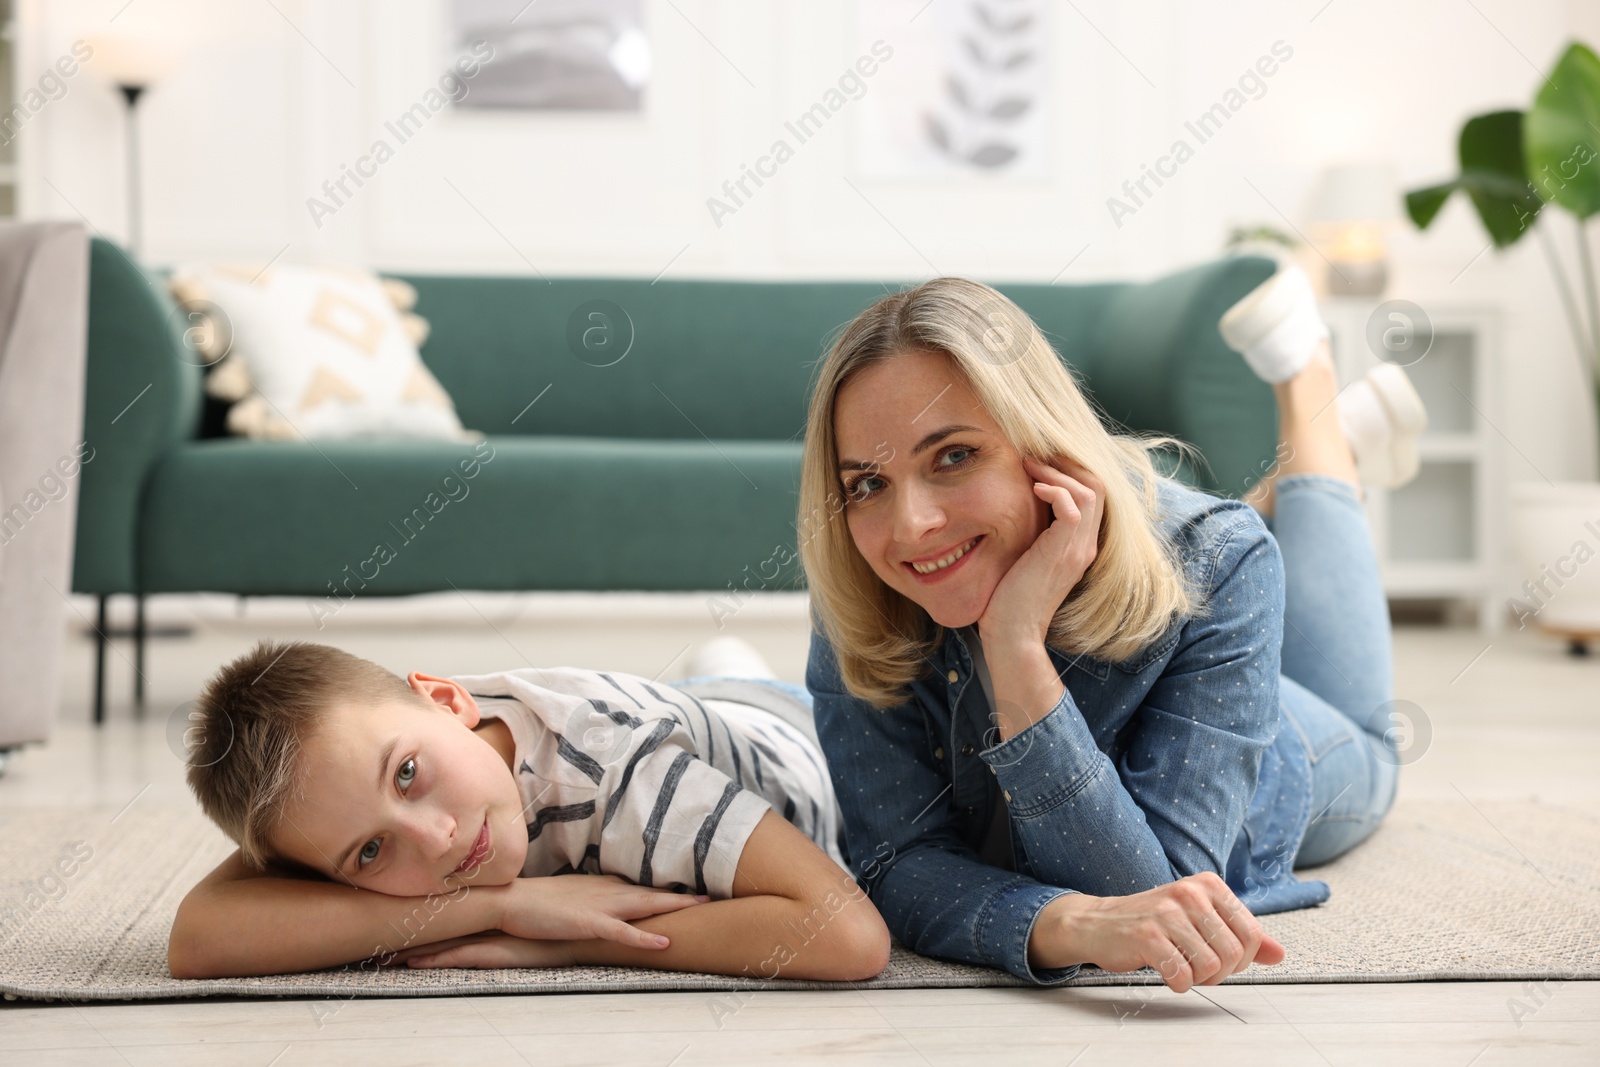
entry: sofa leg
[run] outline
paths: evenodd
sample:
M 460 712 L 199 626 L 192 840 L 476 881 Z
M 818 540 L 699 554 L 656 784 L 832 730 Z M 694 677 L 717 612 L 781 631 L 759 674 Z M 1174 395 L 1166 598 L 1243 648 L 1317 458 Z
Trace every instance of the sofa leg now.
M 138 593 L 135 599 L 135 622 L 134 627 L 135 657 L 134 698 L 136 719 L 142 720 L 145 701 L 145 653 L 147 632 L 144 594 Z
M 94 721 L 97 727 L 102 725 L 104 720 L 105 662 L 108 623 L 107 614 L 108 595 L 103 594 L 98 597 L 98 615 L 96 629 L 96 649 L 94 699 Z

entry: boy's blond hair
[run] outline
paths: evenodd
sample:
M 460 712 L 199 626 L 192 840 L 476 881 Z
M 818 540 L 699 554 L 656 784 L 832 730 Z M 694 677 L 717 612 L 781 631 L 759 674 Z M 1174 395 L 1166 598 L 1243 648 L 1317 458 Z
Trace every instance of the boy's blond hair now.
M 423 700 L 403 679 L 375 663 L 317 642 L 264 642 L 220 669 L 205 687 L 191 713 L 185 739 L 189 765 L 186 778 L 205 814 L 236 842 L 248 867 L 263 872 L 270 862 L 299 867 L 283 859 L 268 843 L 281 822 L 286 802 L 302 794 L 299 757 L 306 742 L 335 707 L 393 701 Z

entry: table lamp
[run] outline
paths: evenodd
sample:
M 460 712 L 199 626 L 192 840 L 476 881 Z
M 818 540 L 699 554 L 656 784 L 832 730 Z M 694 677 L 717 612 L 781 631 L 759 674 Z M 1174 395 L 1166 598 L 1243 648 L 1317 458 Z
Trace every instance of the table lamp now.
M 1335 296 L 1381 296 L 1388 280 L 1384 232 L 1399 218 L 1400 196 L 1392 169 L 1388 164 L 1368 162 L 1329 166 L 1322 171 L 1312 198 L 1312 228 L 1329 262 L 1328 293 Z

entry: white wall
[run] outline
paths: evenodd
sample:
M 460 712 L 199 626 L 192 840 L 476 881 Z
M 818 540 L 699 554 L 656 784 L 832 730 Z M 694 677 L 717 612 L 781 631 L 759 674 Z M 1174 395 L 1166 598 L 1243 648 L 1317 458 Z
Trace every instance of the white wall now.
M 415 102 L 444 66 L 448 28 L 444 0 L 25 0 L 20 6 L 19 77 L 25 84 L 80 37 L 108 28 L 157 31 L 193 48 L 186 62 L 141 105 L 146 156 L 146 254 L 150 260 L 343 256 L 394 269 L 554 274 L 924 277 L 939 272 L 1064 282 L 1157 275 L 1217 255 L 1233 222 L 1306 223 L 1309 188 L 1323 163 L 1352 156 L 1388 158 L 1408 188 L 1455 174 L 1455 137 L 1466 116 L 1499 107 L 1523 107 L 1570 35 L 1600 44 L 1600 5 L 1572 0 L 1256 0 L 1226 4 L 1084 0 L 1053 7 L 1053 160 L 1048 180 L 880 183 L 853 172 L 852 127 L 832 122 L 735 216 L 715 227 L 704 201 L 769 145 L 785 119 L 808 107 L 857 55 L 854 0 L 645 0 L 656 69 L 640 115 L 440 114 L 321 229 L 313 225 L 304 202 L 380 136 L 383 122 Z M 1501 307 L 1506 320 L 1503 413 L 1507 474 L 1513 481 L 1594 477 L 1597 451 L 1591 414 L 1559 303 L 1537 241 L 1478 256 L 1488 240 L 1466 202 L 1457 197 L 1428 234 L 1397 230 L 1390 294 L 1429 304 L 1480 303 Z M 32 217 L 82 217 L 112 238 L 124 233 L 121 102 L 88 72 L 23 129 L 22 213 Z M 1280 38 L 1295 50 L 1292 61 L 1134 217 L 1114 226 L 1104 204 Z M 1571 217 L 1551 211 L 1553 230 L 1571 253 Z M 873 81 L 896 77 L 890 62 Z

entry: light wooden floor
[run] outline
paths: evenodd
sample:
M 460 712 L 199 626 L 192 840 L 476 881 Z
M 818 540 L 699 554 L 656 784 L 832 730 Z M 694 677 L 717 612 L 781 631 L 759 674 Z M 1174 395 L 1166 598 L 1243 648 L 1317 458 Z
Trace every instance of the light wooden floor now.
M 0 1004 L 0 1064 L 374 1064 L 564 1065 L 854 1062 L 935 1065 L 985 1062 L 1085 1067 L 1099 1063 L 1437 1064 L 1600 1064 L 1600 983 L 1418 983 L 1284 986 L 1224 985 L 1177 997 L 1160 988 L 772 992 L 750 995 L 692 993 L 347 1000 L 198 999 L 151 1003 Z M 135 721 L 128 699 L 131 660 L 113 654 L 111 720 L 99 731 L 88 725 L 89 644 L 74 636 L 64 668 L 64 707 L 51 744 L 23 750 L 0 781 L 0 809 L 43 804 L 123 805 L 131 801 L 189 802 L 178 759 L 167 747 L 166 724 L 214 666 L 261 636 L 320 637 L 397 668 L 446 673 L 501 669 L 530 662 L 603 666 L 671 679 L 684 673 L 688 645 L 717 631 L 703 598 L 474 598 L 426 599 L 391 609 L 343 613 L 319 635 L 303 605 L 252 604 L 241 618 L 230 600 L 155 603 L 154 620 L 191 623 L 192 636 L 153 641 L 146 671 L 151 689 L 143 720 Z M 1403 629 L 1397 632 L 1397 696 L 1420 707 L 1432 739 L 1402 777 L 1403 796 L 1534 797 L 1600 814 L 1600 660 L 1576 661 L 1528 633 L 1486 638 L 1470 630 Z M 796 598 L 778 597 L 746 604 L 725 626 L 758 644 L 783 676 L 799 679 L 806 648 L 804 608 Z

